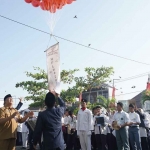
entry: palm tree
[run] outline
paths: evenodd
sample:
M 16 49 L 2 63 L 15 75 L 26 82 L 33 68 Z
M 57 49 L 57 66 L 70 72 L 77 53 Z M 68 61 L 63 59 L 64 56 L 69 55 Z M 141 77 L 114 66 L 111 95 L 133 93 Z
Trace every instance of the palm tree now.
M 109 99 L 108 97 L 108 99 L 101 95 L 100 95 L 96 98 L 99 99 L 100 99 L 99 105 L 100 105 L 106 109 L 107 109 L 109 108 L 114 109 L 116 100 L 114 99 Z

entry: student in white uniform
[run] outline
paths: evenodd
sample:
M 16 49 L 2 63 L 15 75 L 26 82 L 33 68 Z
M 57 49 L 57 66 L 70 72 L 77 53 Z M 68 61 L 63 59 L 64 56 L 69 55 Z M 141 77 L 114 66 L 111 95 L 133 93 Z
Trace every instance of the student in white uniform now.
M 82 150 L 91 150 L 91 131 L 92 131 L 94 126 L 93 125 L 93 119 L 92 112 L 88 109 L 87 108 L 87 101 L 86 99 L 82 99 L 81 102 L 81 106 L 82 108 L 78 111 L 77 120 L 77 128 L 76 126 L 77 131 L 77 135 L 79 136 L 81 147 Z
M 108 129 L 109 117 L 104 114 L 102 114 L 102 110 L 100 109 L 103 109 L 99 106 L 95 107 L 97 108 L 97 114 L 94 118 L 95 127 L 95 131 L 96 139 L 98 150 L 108 150 L 107 137 Z M 99 119 L 100 121 L 100 118 L 102 122 L 98 122 Z
M 117 125 L 118 129 L 117 131 L 116 129 L 116 138 L 118 150 L 130 150 L 129 143 L 128 127 L 126 126 L 128 126 L 130 121 L 129 116 L 127 113 L 123 111 L 123 103 L 119 102 L 117 104 L 117 110 L 118 110 L 114 115 L 114 120 L 115 121 L 117 122 L 118 126 Z M 114 123 L 113 121 L 112 125 L 113 129 L 114 127 L 115 122 Z
M 144 122 L 145 118 L 145 116 L 144 112 L 140 107 L 139 110 L 136 106 L 135 108 L 135 112 L 139 114 L 141 122 L 139 126 L 140 128 L 140 132 L 141 142 L 142 150 L 149 150 L 148 144 L 147 133 L 146 128 L 144 127 L 146 127 Z
M 139 124 L 141 123 L 139 115 L 137 113 L 136 114 L 134 110 L 134 106 L 135 105 L 131 104 L 129 106 L 129 112 L 130 110 L 129 115 L 130 120 L 129 127 L 129 136 L 130 142 L 132 149 L 133 150 L 142 150 L 141 146 L 140 133 L 139 128 Z
M 69 110 L 67 108 L 65 111 L 64 124 L 65 129 L 64 136 L 64 140 L 66 144 L 67 144 L 68 134 L 68 127 L 70 118 L 69 114 Z M 66 146 L 67 146 L 67 145 L 66 145 Z
M 23 147 L 22 145 L 23 149 L 26 149 L 27 148 L 28 136 L 29 131 L 27 127 L 26 122 L 25 122 L 23 123 L 22 124 L 22 141 Z M 25 115 L 29 112 L 24 112 L 24 116 L 27 116 Z
M 95 127 L 94 127 L 94 130 L 92 130 L 92 135 L 91 135 L 91 144 L 92 144 L 92 150 L 96 150 L 97 149 L 97 145 L 96 145 Z M 92 113 L 93 113 L 93 120 L 95 115 L 97 115 L 97 108 L 95 107 L 92 109 Z M 95 126 L 95 125 L 94 125 Z
M 76 150 L 76 140 L 77 136 L 76 129 L 76 117 L 77 116 L 73 115 L 72 111 L 69 111 L 70 121 L 69 119 L 68 133 L 67 148 L 66 150 L 70 150 L 75 149 Z

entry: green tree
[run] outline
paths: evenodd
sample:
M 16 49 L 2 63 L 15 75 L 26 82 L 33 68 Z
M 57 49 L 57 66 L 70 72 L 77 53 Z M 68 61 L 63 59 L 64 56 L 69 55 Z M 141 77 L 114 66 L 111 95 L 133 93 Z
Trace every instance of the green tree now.
M 80 93 L 84 91 L 90 91 L 89 93 L 89 97 L 90 99 L 91 90 L 94 88 L 98 88 L 100 87 L 105 83 L 110 80 L 110 76 L 114 73 L 113 67 L 105 67 L 103 66 L 99 68 L 87 67 L 86 66 L 85 71 L 86 75 L 81 77 L 77 77 L 73 78 L 75 79 L 76 86 L 75 84 L 76 88 L 80 91 Z
M 38 67 L 34 67 L 34 73 L 30 72 L 26 72 L 26 76 L 30 78 L 32 80 L 26 81 L 24 81 L 16 84 L 16 88 L 18 88 L 20 87 L 27 91 L 29 95 L 25 97 L 25 100 L 32 100 L 35 102 L 30 105 L 30 106 L 35 107 L 43 107 L 44 103 L 44 99 L 46 94 L 48 91 L 48 86 L 47 73 L 42 69 Z M 72 70 L 62 70 L 61 75 L 61 81 L 66 84 L 71 84 L 74 79 L 74 75 L 78 70 L 79 69 L 76 69 Z

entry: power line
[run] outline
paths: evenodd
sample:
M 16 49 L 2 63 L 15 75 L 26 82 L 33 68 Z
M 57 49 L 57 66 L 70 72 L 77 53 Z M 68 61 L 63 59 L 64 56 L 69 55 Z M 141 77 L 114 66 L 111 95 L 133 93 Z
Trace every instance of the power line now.
M 150 72 L 146 72 L 148 73 L 145 73 L 133 76 L 123 79 L 122 79 L 118 81 L 114 83 L 116 84 L 117 83 L 124 82 L 125 81 L 134 79 L 139 78 L 145 76 L 147 76 Z
M 139 91 L 127 93 L 118 95 L 115 96 L 118 96 L 127 95 L 135 93 L 140 93 L 144 91 L 143 89 L 143 91 Z
M 12 19 L 4 16 L 0 15 L 0 17 L 16 23 L 27 27 L 38 31 L 44 33 L 58 38 L 69 42 L 72 43 L 73 43 L 80 46 L 94 50 L 105 54 L 120 58 L 126 60 L 141 64 L 146 65 L 148 65 L 149 67 L 150 64 L 142 62 L 128 58 L 121 56 L 117 55 L 104 51 L 94 48 L 81 44 L 77 42 L 75 42 L 71 40 L 65 38 L 55 35 L 53 35 L 47 32 L 42 30 L 28 25 Z

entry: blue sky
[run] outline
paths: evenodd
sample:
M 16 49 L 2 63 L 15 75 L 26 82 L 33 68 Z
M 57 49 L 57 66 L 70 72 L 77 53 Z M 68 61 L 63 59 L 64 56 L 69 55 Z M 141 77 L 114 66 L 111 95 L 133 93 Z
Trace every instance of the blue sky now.
M 111 53 L 150 64 L 150 1 L 146 0 L 106 0 L 78 0 L 70 5 L 64 7 L 62 11 L 59 12 L 60 18 L 56 15 L 56 19 L 59 19 L 56 24 L 53 34 L 57 35 L 76 42 L 86 45 L 91 44 L 92 47 Z M 0 19 L 0 67 L 1 71 L 0 76 L 0 98 L 3 98 L 8 92 L 17 97 L 26 96 L 27 93 L 21 89 L 16 89 L 15 84 L 20 81 L 28 80 L 24 72 L 27 71 L 33 71 L 33 66 L 41 67 L 41 68 L 46 69 L 46 60 L 44 50 L 55 42 L 53 39 L 49 44 L 49 36 L 45 34 L 20 25 L 1 18 Z M 85 67 L 113 66 L 115 71 L 113 78 L 117 78 L 120 76 L 124 78 L 136 75 L 150 71 L 150 66 L 143 65 L 107 55 L 96 51 L 79 46 L 57 38 L 60 43 L 61 63 L 61 69 L 70 69 L 79 68 L 81 71 L 77 74 L 82 75 Z M 33 8 L 30 4 L 26 4 L 23 0 L 16 0 L 10 1 L 1 1 L 0 8 L 0 15 L 2 15 L 37 28 L 45 31 L 50 32 L 49 26 L 47 25 L 47 21 L 51 23 L 48 13 L 44 13 L 40 8 Z M 141 91 L 146 88 L 147 76 L 119 83 L 115 85 L 119 89 L 121 86 L 123 93 L 127 93 Z M 139 93 L 134 93 L 127 95 L 122 95 L 119 99 L 129 99 Z M 118 90 L 116 94 L 121 94 L 121 90 Z M 135 90 L 130 88 L 135 85 Z M 72 18 L 77 15 L 77 19 Z M 65 87 L 63 84 L 61 88 Z M 26 107 L 27 103 L 23 106 Z

